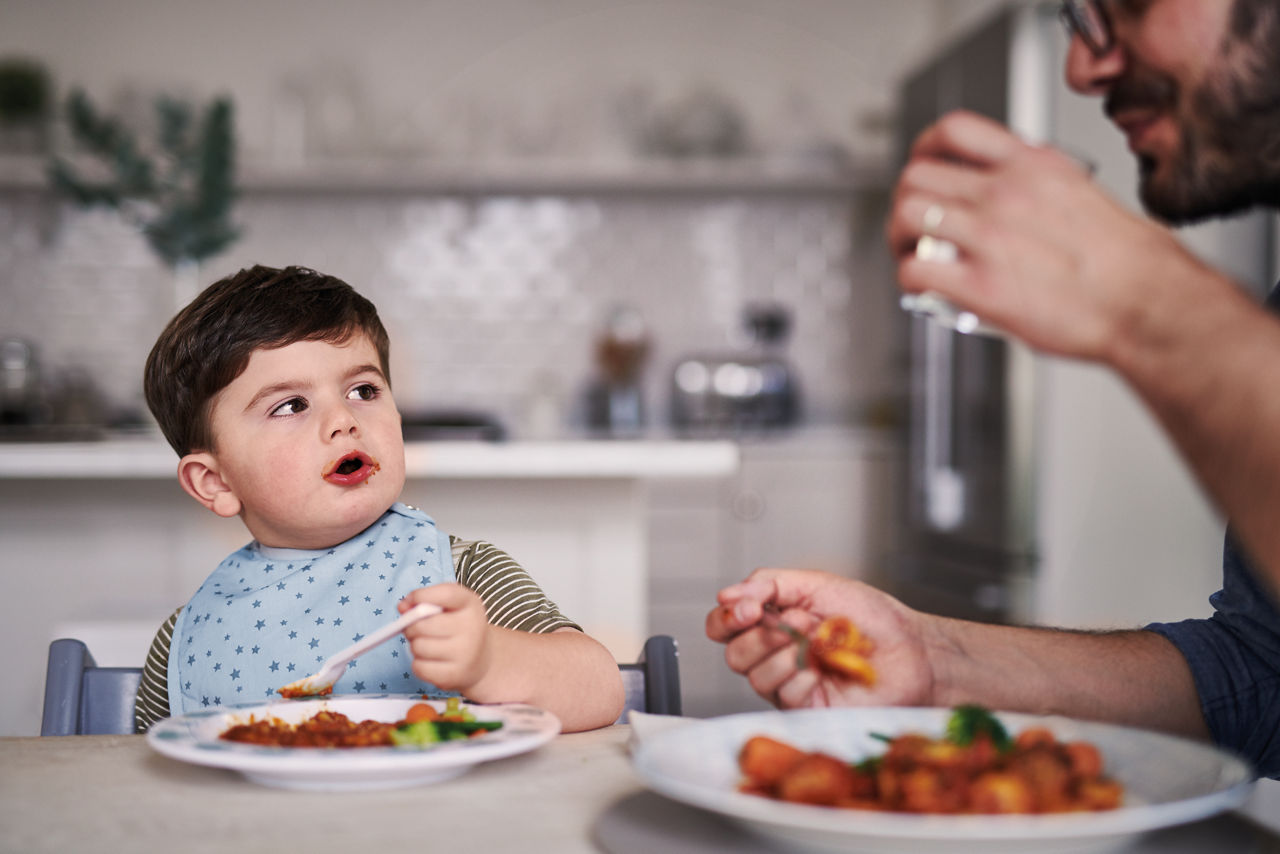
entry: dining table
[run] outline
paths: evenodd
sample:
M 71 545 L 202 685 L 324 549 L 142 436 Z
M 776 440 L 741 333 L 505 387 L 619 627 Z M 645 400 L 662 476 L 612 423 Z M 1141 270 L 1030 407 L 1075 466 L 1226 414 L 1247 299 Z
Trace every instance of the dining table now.
M 187 763 L 156 753 L 142 735 L 113 735 L 0 738 L 0 852 L 166 852 L 323 852 L 431 850 L 534 853 L 679 854 L 770 854 L 797 849 L 754 834 L 728 818 L 668 799 L 648 789 L 633 770 L 629 755 L 633 727 L 623 724 L 585 732 L 561 734 L 531 752 L 480 764 L 451 779 L 419 786 L 353 791 L 302 791 L 261 786 L 230 770 Z M 1280 852 L 1280 836 L 1238 811 L 1146 834 L 1120 850 L 1145 854 L 1192 852 Z

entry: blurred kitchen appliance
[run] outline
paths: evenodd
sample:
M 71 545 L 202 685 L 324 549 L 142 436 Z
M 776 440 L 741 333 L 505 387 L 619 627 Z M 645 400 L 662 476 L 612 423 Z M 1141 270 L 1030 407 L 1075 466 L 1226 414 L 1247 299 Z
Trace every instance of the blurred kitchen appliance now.
M 53 375 L 42 368 L 35 345 L 23 338 L 0 338 L 0 442 L 90 441 L 104 438 L 108 421 L 105 403 L 88 371 L 78 366 L 65 368 Z M 111 426 L 126 428 L 128 413 L 121 412 Z
M 642 384 L 642 372 L 649 353 L 649 336 L 647 326 L 639 311 L 630 306 L 616 306 L 611 310 L 595 343 L 596 375 L 587 387 L 584 396 L 586 425 L 589 429 L 613 436 L 635 436 L 643 430 L 647 417 Z
M 692 433 L 735 433 L 784 428 L 795 423 L 800 413 L 799 382 L 785 354 L 791 323 L 790 312 L 780 304 L 750 304 L 744 311 L 743 320 L 752 340 L 751 346 L 741 352 L 694 355 L 680 360 L 673 369 L 671 383 L 671 424 L 677 431 Z
M 500 441 L 506 438 L 506 429 L 496 415 L 482 411 L 463 409 L 425 409 L 408 411 L 402 414 L 402 432 L 405 441 Z
M 0 339 L 0 424 L 5 425 L 29 426 L 43 423 L 48 420 L 48 409 L 42 384 L 40 368 L 34 346 L 25 340 L 17 338 Z
M 1034 576 L 1037 556 L 1034 523 L 1034 357 L 1020 345 L 1000 338 L 961 334 L 922 317 L 912 317 L 909 332 L 909 395 L 906 444 L 907 476 L 901 543 L 889 566 L 888 587 L 909 605 L 935 613 L 994 622 L 1010 621 L 1018 610 L 1018 596 Z M 1054 92 L 1046 74 L 1055 73 L 1053 39 L 1064 39 L 1052 15 L 1042 8 L 1029 6 L 1003 11 L 906 79 L 901 90 L 901 154 L 903 162 L 913 139 L 943 113 L 961 107 L 999 120 L 1031 138 L 1048 139 L 1048 115 Z

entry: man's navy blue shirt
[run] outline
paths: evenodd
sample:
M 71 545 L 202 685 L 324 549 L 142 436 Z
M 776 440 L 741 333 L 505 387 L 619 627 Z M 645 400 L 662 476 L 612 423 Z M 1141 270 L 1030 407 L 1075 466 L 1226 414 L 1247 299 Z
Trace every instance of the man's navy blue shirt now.
M 1215 742 L 1249 760 L 1259 775 L 1280 778 L 1280 612 L 1275 591 L 1267 586 L 1228 527 L 1224 545 L 1222 589 L 1209 597 L 1215 613 L 1209 618 L 1148 625 L 1147 629 L 1161 634 L 1177 646 L 1191 668 L 1204 717 Z M 1268 296 L 1267 307 L 1280 312 L 1280 284 Z

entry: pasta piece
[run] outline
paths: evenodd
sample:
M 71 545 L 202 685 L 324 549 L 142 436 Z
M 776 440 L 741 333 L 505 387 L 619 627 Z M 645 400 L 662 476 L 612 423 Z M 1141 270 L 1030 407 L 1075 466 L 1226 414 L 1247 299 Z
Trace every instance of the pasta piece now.
M 954 709 L 943 739 L 910 732 L 889 739 L 884 754 L 853 764 L 820 751 L 807 752 L 767 735 L 749 738 L 738 756 L 743 779 L 739 791 L 786 801 L 824 806 L 930 814 L 1041 814 L 1114 809 L 1123 803 L 1123 786 L 1103 775 L 1103 758 L 1095 745 L 1084 741 L 1059 742 L 1047 728 L 1029 728 L 1011 739 L 997 719 L 986 710 L 973 705 Z
M 874 649 L 874 644 L 860 632 L 850 619 L 842 616 L 828 618 L 821 623 L 810 639 L 809 656 L 819 669 L 870 686 L 875 685 L 877 674 L 868 657 Z

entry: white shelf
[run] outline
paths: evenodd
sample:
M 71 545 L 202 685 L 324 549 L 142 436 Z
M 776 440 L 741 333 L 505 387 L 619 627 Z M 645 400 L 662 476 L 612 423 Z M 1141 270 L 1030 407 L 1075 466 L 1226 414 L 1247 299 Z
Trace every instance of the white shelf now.
M 337 158 L 309 160 L 298 164 L 277 164 L 247 161 L 238 170 L 239 189 L 244 193 L 517 194 L 692 193 L 849 194 L 888 189 L 888 169 L 879 161 L 839 163 L 749 157 L 714 159 L 665 160 L 503 159 L 461 163 L 416 159 Z M 0 155 L 0 190 L 42 190 L 48 187 L 45 161 L 39 157 Z

